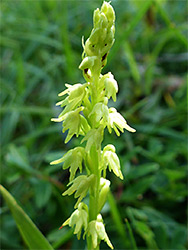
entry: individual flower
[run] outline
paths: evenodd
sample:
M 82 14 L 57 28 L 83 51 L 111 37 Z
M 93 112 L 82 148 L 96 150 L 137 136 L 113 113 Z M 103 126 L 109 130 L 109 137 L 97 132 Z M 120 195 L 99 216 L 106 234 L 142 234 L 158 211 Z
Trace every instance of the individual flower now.
M 93 81 L 92 80 L 92 72 L 96 71 L 95 70 L 95 68 L 97 61 L 99 61 L 98 57 L 96 56 L 91 56 L 90 57 L 91 53 L 88 53 L 86 54 L 90 56 L 88 56 L 84 58 L 79 66 L 79 70 L 80 68 L 83 72 L 83 75 L 85 79 L 89 82 Z
M 83 70 L 87 69 L 91 68 L 90 69 L 94 66 L 95 60 L 99 59 L 96 57 L 98 56 L 88 56 L 84 58 L 79 66 L 79 69 Z
M 74 136 L 74 133 L 77 137 L 80 133 L 81 121 L 81 115 L 79 114 L 83 109 L 83 107 L 80 107 L 73 111 L 69 111 L 69 112 L 63 115 L 59 114 L 61 115 L 57 118 L 50 119 L 53 121 L 58 122 L 64 121 L 63 122 L 63 134 L 67 129 L 68 131 L 68 132 L 67 136 L 65 140 L 65 144 L 66 143 Z
M 82 202 L 78 204 L 78 209 L 75 210 L 70 217 L 70 218 L 65 221 L 62 226 L 64 226 L 68 225 L 73 228 L 75 225 L 74 234 L 77 234 L 77 238 L 80 239 L 81 234 L 82 230 L 83 227 L 84 231 L 86 231 L 88 224 L 88 208 L 86 204 Z
M 116 134 L 119 136 L 120 134 L 119 130 L 123 133 L 125 128 L 127 130 L 130 132 L 136 132 L 136 130 L 132 128 L 128 125 L 126 121 L 120 113 L 119 114 L 115 108 L 110 108 L 109 111 L 109 120 L 108 129 L 110 134 L 112 132 L 111 128 L 113 128 Z
M 72 184 L 73 185 L 62 194 L 63 196 L 68 195 L 70 196 L 71 195 L 75 192 L 75 193 L 74 197 L 79 199 L 75 205 L 75 209 L 86 195 L 89 189 L 93 183 L 95 178 L 94 174 L 89 175 L 91 176 L 81 175 L 79 176 L 73 180 L 74 181 L 69 182 L 68 186 Z
M 70 177 L 69 181 L 72 181 L 74 179 L 76 172 L 79 167 L 81 173 L 82 171 L 82 164 L 84 160 L 85 156 L 85 149 L 82 147 L 77 147 L 75 148 L 70 150 L 61 158 L 50 163 L 52 165 L 62 163 L 64 162 L 63 167 L 63 169 L 66 169 L 70 167 L 69 172 L 70 170 Z
M 101 214 L 98 214 L 97 219 L 98 220 L 94 220 L 89 223 L 87 231 L 88 235 L 91 235 L 92 240 L 93 248 L 95 248 L 99 245 L 101 240 L 104 240 L 108 245 L 111 249 L 113 249 L 113 245 L 111 243 L 105 230 L 105 229 L 102 218 Z
M 109 144 L 110 145 L 105 146 L 103 150 L 102 157 L 103 168 L 106 169 L 108 165 L 109 169 L 109 171 L 113 171 L 115 175 L 121 179 L 123 179 L 123 177 L 120 166 L 120 162 L 118 157 L 116 153 L 115 152 L 115 148 L 114 146 Z
M 92 117 L 95 124 L 97 125 L 98 121 L 99 122 L 102 118 L 104 122 L 104 124 L 108 124 L 109 118 L 109 111 L 107 105 L 104 104 L 104 103 L 98 102 L 100 103 L 95 104 L 95 106 L 94 106 L 92 111 L 89 115 L 90 118 L 90 116 Z
M 96 150 L 100 149 L 101 144 L 103 139 L 104 129 L 103 125 L 100 125 L 99 128 L 95 129 L 91 129 L 82 140 L 81 143 L 84 143 L 82 142 L 87 141 L 85 149 L 87 153 L 89 152 L 92 146 L 93 146 L 97 149 Z
M 60 106 L 61 104 L 61 108 L 62 107 L 66 106 L 65 107 L 61 114 L 60 113 L 59 117 L 62 116 L 68 112 L 73 110 L 80 106 L 84 97 L 86 93 L 86 88 L 87 84 L 83 84 L 77 83 L 79 84 L 69 85 L 71 84 L 66 84 L 64 85 L 68 88 L 67 89 L 60 93 L 58 96 L 62 96 L 66 94 L 68 94 L 68 96 L 63 100 L 57 103 L 56 102 L 56 106 Z
M 105 91 L 106 95 L 108 98 L 109 100 L 112 96 L 113 101 L 116 102 L 116 94 L 118 91 L 118 86 L 116 80 L 115 80 L 113 75 L 112 75 L 110 71 L 107 75 L 108 76 L 104 79 Z

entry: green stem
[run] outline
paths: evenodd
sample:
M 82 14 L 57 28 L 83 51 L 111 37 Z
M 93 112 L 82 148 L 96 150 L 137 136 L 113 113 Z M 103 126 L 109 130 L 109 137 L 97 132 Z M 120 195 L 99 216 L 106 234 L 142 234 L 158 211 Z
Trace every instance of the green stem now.
M 99 191 L 100 183 L 100 176 L 99 165 L 97 164 L 99 166 L 95 166 L 95 173 L 94 173 L 96 178 L 95 183 L 90 189 L 90 193 L 89 210 L 89 222 L 90 222 L 97 219 L 98 211 L 99 213 L 98 208 Z M 90 250 L 99 250 L 99 245 L 95 248 L 93 248 L 92 243 L 92 241 L 91 236 L 87 236 L 87 249 Z M 96 150 L 96 157 L 98 157 L 98 153 Z
M 97 150 L 93 148 L 92 148 L 89 154 L 91 154 L 90 155 L 92 159 L 92 165 L 94 165 L 90 168 L 93 170 L 91 174 L 94 174 L 96 179 L 95 178 L 95 183 L 90 189 L 89 211 L 89 222 L 90 222 L 97 219 L 97 216 L 100 211 L 97 210 L 99 210 L 98 206 L 100 183 L 101 172 L 99 168 L 100 164 L 100 159 L 101 149 Z M 99 78 L 100 73 L 101 69 L 98 69 L 98 72 L 93 75 L 93 81 L 91 84 L 91 99 L 92 109 L 97 102 L 98 102 L 97 96 L 97 90 Z M 95 248 L 93 248 L 92 244 L 92 240 L 91 236 L 87 236 L 87 249 L 90 250 L 99 250 L 99 245 Z M 95 122 L 92 122 L 92 128 L 95 128 Z

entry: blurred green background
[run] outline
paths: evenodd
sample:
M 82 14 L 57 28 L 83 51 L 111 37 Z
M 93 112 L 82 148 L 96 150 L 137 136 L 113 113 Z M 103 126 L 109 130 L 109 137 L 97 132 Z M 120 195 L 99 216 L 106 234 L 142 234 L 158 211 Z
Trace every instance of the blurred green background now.
M 127 0 L 129 1 L 111 0 L 116 13 L 116 40 L 109 55 L 107 66 L 103 69 L 103 73 L 112 72 L 119 85 L 119 92 L 117 102 L 108 104 L 117 108 L 132 127 L 136 128 L 137 132 L 133 134 L 126 132 L 119 137 L 106 133 L 103 145 L 111 143 L 116 146 L 125 178 L 122 182 L 111 173 L 107 176 L 111 181 L 111 189 L 114 199 L 110 196 L 109 201 L 103 209 L 103 215 L 109 237 L 116 249 L 134 249 L 134 243 L 128 226 L 125 222 L 125 217 L 129 221 L 138 249 L 186 249 L 186 198 L 187 194 L 186 183 L 186 162 L 187 152 L 186 135 L 186 104 L 187 38 L 186 16 L 188 12 L 186 0 L 165 1 L 155 0 L 141 1 Z M 60 157 L 68 150 L 79 144 L 80 139 L 73 139 L 65 146 L 64 141 L 65 136 L 61 132 L 61 124 L 52 123 L 50 119 L 57 116 L 61 110 L 54 105 L 58 100 L 57 94 L 65 88 L 65 83 L 85 82 L 79 67 L 82 52 L 81 37 L 88 37 L 92 27 L 92 17 L 94 9 L 101 6 L 102 1 L 40 1 L 1 1 L 0 19 L 1 41 L 1 59 L 0 63 L 1 75 L 1 109 L 1 182 L 11 193 L 48 239 L 55 249 L 84 249 L 85 242 L 76 238 L 68 227 L 58 230 L 61 225 L 72 213 L 75 201 L 74 197 L 62 197 L 61 193 L 66 189 L 69 173 L 61 169 L 61 165 L 49 166 L 49 162 Z M 20 236 L 15 223 L 5 203 L 1 200 L 1 249 L 27 249 Z M 101 243 L 101 249 L 107 249 L 106 243 Z

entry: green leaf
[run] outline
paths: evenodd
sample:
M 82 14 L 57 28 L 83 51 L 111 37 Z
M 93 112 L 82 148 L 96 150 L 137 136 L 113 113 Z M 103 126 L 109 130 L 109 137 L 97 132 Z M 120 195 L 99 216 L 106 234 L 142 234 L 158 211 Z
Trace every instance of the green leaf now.
M 138 24 L 150 7 L 152 5 L 153 1 L 154 0 L 147 0 L 149 1 L 144 1 L 143 4 L 138 11 L 136 15 L 136 16 L 133 17 L 130 22 L 126 29 L 121 34 L 119 38 L 116 42 L 109 56 L 109 59 L 112 60 L 114 56 L 118 54 L 117 53 L 121 46 L 124 41 L 126 41 L 129 36 Z
M 179 180 L 183 178 L 186 178 L 186 170 L 182 168 L 175 170 L 177 169 L 167 169 L 167 168 L 163 170 L 164 174 L 167 176 L 170 181 L 175 181 Z
M 124 44 L 124 46 L 125 54 L 127 58 L 127 62 L 129 65 L 131 72 L 132 75 L 135 81 L 138 82 L 140 81 L 140 75 L 139 71 L 135 58 L 133 51 L 129 43 L 130 42 L 125 41 Z
M 131 169 L 126 176 L 126 178 L 130 180 L 139 178 L 156 171 L 159 169 L 159 165 L 156 163 L 145 163 L 147 164 L 143 164 L 136 167 L 132 168 Z
M 134 224 L 135 229 L 141 237 L 145 240 L 147 244 L 149 249 L 158 249 L 158 248 L 154 239 L 154 234 L 148 225 L 144 222 L 139 221 L 135 221 Z
M 180 41 L 184 47 L 185 45 L 187 48 L 187 44 L 188 45 L 186 37 L 182 34 L 178 28 L 177 29 L 171 20 L 170 20 L 168 16 L 166 11 L 165 11 L 161 5 L 162 0 L 161 3 L 159 0 L 155 0 L 155 3 L 157 7 L 158 11 L 162 18 L 165 22 L 169 29 L 173 30 L 174 35 L 179 39 L 179 43 Z
M 126 210 L 128 215 L 132 220 L 136 218 L 138 220 L 147 221 L 148 219 L 147 215 L 142 211 L 142 210 L 130 207 L 129 206 Z
M 143 178 L 139 181 L 129 186 L 125 192 L 124 192 L 122 196 L 122 200 L 127 201 L 131 201 L 136 199 L 142 194 L 150 187 L 154 180 L 154 176 L 150 176 L 152 177 L 147 177 Z
M 0 186 L 0 191 L 8 206 L 16 222 L 18 228 L 23 238 L 29 249 L 42 249 L 46 250 L 50 249 L 50 250 L 54 249 L 52 247 L 47 240 L 38 229 L 32 221 L 19 205 L 18 205 L 16 201 L 8 191 L 1 185 Z
M 23 146 L 18 148 L 14 145 L 10 145 L 9 152 L 7 156 L 7 161 L 10 165 L 15 166 L 23 172 L 30 174 L 33 174 L 37 172 L 37 171 L 30 166 L 28 157 L 29 159 L 28 153 L 26 147 Z
M 175 233 L 174 231 L 173 237 L 171 243 L 171 249 L 174 248 L 178 250 L 179 249 L 185 249 L 184 246 L 185 243 L 187 238 L 187 230 L 184 229 L 186 228 L 179 226 L 175 228 Z
M 59 230 L 57 229 L 51 232 L 50 233 L 48 236 L 49 241 L 51 242 L 54 249 L 56 249 L 60 247 L 68 241 L 73 235 L 73 231 L 71 228 L 70 230 L 65 228 L 63 230 Z
M 110 207 L 110 211 L 112 215 L 113 221 L 116 227 L 116 229 L 118 233 L 121 237 L 123 240 L 125 246 L 127 246 L 127 240 L 128 236 L 123 223 L 121 219 L 121 216 L 117 206 L 117 203 L 113 196 L 111 192 L 109 190 L 108 196 L 108 200 Z
M 132 229 L 127 218 L 125 220 L 129 234 L 132 246 L 132 249 L 137 250 L 137 247 L 135 239 L 133 233 Z
M 170 30 L 171 31 L 166 32 L 165 34 L 160 40 L 153 50 L 153 51 L 150 58 L 150 64 L 149 62 L 148 67 L 145 74 L 146 80 L 145 85 L 146 95 L 151 94 L 152 82 L 153 77 L 154 73 L 154 68 L 156 64 L 157 58 L 160 52 L 168 41 L 174 36 L 174 32 Z
M 169 249 L 168 242 L 167 234 L 167 230 L 163 222 L 159 223 L 161 224 L 155 226 L 154 231 L 156 239 L 156 242 L 160 249 Z
M 41 180 L 40 181 L 36 181 L 38 182 L 34 185 L 35 195 L 35 201 L 38 208 L 41 208 L 45 206 L 49 200 L 52 192 L 52 188 L 51 183 Z

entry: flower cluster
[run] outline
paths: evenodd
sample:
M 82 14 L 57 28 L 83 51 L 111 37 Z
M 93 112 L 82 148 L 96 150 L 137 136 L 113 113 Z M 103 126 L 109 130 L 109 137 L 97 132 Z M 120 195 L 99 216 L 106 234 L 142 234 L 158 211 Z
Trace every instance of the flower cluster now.
M 68 225 L 75 228 L 74 233 L 80 238 L 82 230 L 84 231 L 83 237 L 87 236 L 88 249 L 98 249 L 101 240 L 104 240 L 111 249 L 113 247 L 106 233 L 102 217 L 100 213 L 106 201 L 110 185 L 110 181 L 106 179 L 106 170 L 112 171 L 119 179 L 124 179 L 120 167 L 120 162 L 113 145 L 108 145 L 101 149 L 101 144 L 103 140 L 104 129 L 107 128 L 110 134 L 114 130 L 118 137 L 125 129 L 131 132 L 136 131 L 128 125 L 126 121 L 116 109 L 107 107 L 108 101 L 111 97 L 115 103 L 118 90 L 118 85 L 111 72 L 102 76 L 101 71 L 107 61 L 107 55 L 114 42 L 114 38 L 115 28 L 114 24 L 115 20 L 115 13 L 110 3 L 104 2 L 101 8 L 94 11 L 93 25 L 93 29 L 89 37 L 83 45 L 84 50 L 82 61 L 79 67 L 83 72 L 86 83 L 83 84 L 79 83 L 72 85 L 66 84 L 66 89 L 58 95 L 63 96 L 67 95 L 64 99 L 56 104 L 64 108 L 59 117 L 51 120 L 58 122 L 62 122 L 63 132 L 68 131 L 65 141 L 66 144 L 74 135 L 79 136 L 83 136 L 81 143 L 86 146 L 80 146 L 70 150 L 61 158 L 52 162 L 51 164 L 63 163 L 63 169 L 69 169 L 70 173 L 70 177 L 69 188 L 62 195 L 72 195 L 74 192 L 74 197 L 78 199 L 75 205 L 75 210 L 68 220 L 63 223 L 63 226 Z M 90 201 L 88 207 L 84 202 L 84 198 L 89 194 Z M 81 175 L 75 178 L 77 171 L 83 172 L 83 166 L 86 171 Z

